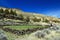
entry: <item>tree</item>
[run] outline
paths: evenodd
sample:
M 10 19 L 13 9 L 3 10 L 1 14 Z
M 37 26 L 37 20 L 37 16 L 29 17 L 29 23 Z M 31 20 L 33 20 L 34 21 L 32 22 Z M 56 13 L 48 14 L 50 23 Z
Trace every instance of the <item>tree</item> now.
M 14 13 L 12 9 L 10 10 L 10 14 L 13 14 Z
M 6 8 L 4 12 L 6 13 L 4 14 L 9 14 L 9 10 L 7 9 Z
M 20 20 L 24 20 L 24 18 L 22 14 L 19 15 L 20 17 L 19 16 Z
M 0 12 L 0 13 L 4 13 L 3 9 L 1 7 Z
M 37 19 L 36 17 L 32 20 L 35 22 L 40 22 L 41 20 L 42 19 Z
M 29 21 L 30 23 L 30 18 L 28 16 L 26 19 L 27 24 Z
M 5 9 L 4 14 L 5 12 L 4 17 L 8 17 L 9 15 L 9 10 L 7 9 Z
M 17 16 L 16 10 L 15 12 L 14 10 L 13 15 Z
M 44 19 L 43 22 L 47 22 L 48 24 L 49 20 L 45 19 Z
M 4 14 L 5 14 L 3 9 L 1 7 L 0 12 L 0 19 L 4 19 Z
M 17 14 L 15 10 L 14 12 L 11 8 L 10 13 L 11 14 L 14 16 L 17 16 Z

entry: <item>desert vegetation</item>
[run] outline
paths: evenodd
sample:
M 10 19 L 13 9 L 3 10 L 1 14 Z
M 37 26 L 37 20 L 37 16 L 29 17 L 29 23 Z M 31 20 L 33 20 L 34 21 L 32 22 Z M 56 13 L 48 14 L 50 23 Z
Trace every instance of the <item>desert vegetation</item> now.
M 28 40 L 27 38 L 30 37 L 31 34 L 33 33 L 35 35 L 34 37 L 36 36 L 37 38 L 44 38 L 46 34 L 50 34 L 50 32 L 51 30 L 50 29 L 52 29 L 52 30 L 59 30 L 59 28 L 58 27 L 53 27 L 53 25 L 52 25 L 53 23 L 60 23 L 60 19 L 48 16 L 40 15 L 40 14 L 37 15 L 37 14 L 33 14 L 32 13 L 31 14 L 27 12 L 24 12 L 18 9 L 12 9 L 12 8 L 0 8 L 0 29 L 2 29 L 5 33 L 4 35 L 6 34 L 7 35 L 7 38 L 6 37 L 4 37 L 7 40 L 8 39 L 8 40 L 15 40 L 15 39 L 18 40 L 17 38 L 20 38 L 19 40 L 23 40 L 23 37 L 25 39 L 25 35 L 27 40 Z M 38 32 L 35 34 L 35 32 L 39 30 L 43 31 L 43 32 Z M 49 30 L 43 30 L 48 28 Z M 53 28 L 50 27 L 53 27 Z M 22 36 L 22 39 L 21 39 Z M 52 22 L 50 23 L 50 22 Z M 47 33 L 45 34 L 45 33 Z M 26 35 L 27 35 L 27 36 Z M 33 37 L 33 36 L 32 36 Z M 2 40 L 2 39 L 1 39 Z
M 9 8 L 11 9 L 7 8 L 3 9 L 4 8 L 0 8 L 0 18 L 2 19 L 7 18 L 5 19 L 10 19 L 21 20 L 26 22 L 30 22 L 31 19 L 33 22 L 42 22 L 40 21 L 44 22 L 49 23 L 50 21 L 58 23 L 59 21 L 60 23 L 59 19 L 60 21 L 60 19 L 52 17 L 40 15 L 31 14 L 31 16 L 30 13 L 25 14 L 27 13 L 22 12 L 16 13 L 19 11 L 17 9 L 13 9 Z M 33 18 L 30 17 L 34 16 L 33 17 Z M 26 16 L 24 15 L 26 14 Z M 28 16 L 29 14 L 30 16 Z

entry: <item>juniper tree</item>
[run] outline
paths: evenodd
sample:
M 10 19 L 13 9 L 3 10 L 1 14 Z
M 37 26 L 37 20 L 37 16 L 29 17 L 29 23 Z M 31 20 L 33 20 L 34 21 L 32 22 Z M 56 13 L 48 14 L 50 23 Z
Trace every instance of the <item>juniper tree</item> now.
M 15 10 L 14 12 L 11 8 L 10 13 L 11 14 L 17 16 L 17 14 Z
M 30 23 L 30 18 L 28 16 L 26 19 L 27 24 L 29 21 Z
M 3 9 L 1 7 L 0 12 L 0 19 L 4 19 L 4 14 L 5 14 Z
M 41 20 L 42 19 L 37 19 L 36 17 L 32 20 L 35 22 L 40 22 Z
M 15 12 L 14 10 L 13 15 L 17 16 L 16 10 Z
M 7 9 L 6 8 L 4 12 L 6 13 L 4 14 L 9 14 L 9 10 Z
M 48 23 L 50 21 L 46 19 L 45 18 L 43 22 L 47 22 Z
M 24 18 L 22 14 L 19 15 L 20 17 L 19 16 L 20 20 L 24 20 Z
M 1 7 L 0 12 L 0 13 L 4 13 L 3 9 Z

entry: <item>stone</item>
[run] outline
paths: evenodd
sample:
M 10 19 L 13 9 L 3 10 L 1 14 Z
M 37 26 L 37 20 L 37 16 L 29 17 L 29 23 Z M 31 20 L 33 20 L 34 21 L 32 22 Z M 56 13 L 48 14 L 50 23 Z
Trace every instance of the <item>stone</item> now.
M 44 38 L 45 37 L 45 33 L 41 32 L 38 32 L 34 35 L 39 38 Z
M 49 29 L 46 29 L 42 31 L 46 33 L 46 34 L 50 34 L 51 31 Z
M 2 30 L 0 30 L 0 40 L 8 40 L 6 36 Z

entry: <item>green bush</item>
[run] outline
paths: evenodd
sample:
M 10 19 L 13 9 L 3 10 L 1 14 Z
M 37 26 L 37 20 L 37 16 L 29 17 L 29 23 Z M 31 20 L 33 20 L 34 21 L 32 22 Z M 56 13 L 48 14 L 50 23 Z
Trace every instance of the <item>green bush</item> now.
M 1 7 L 0 12 L 0 13 L 4 13 L 3 9 Z
M 9 10 L 7 9 L 6 8 L 4 12 L 6 15 L 9 14 Z
M 40 22 L 42 20 L 40 19 L 34 18 L 33 21 L 36 22 Z
M 30 23 L 30 18 L 28 16 L 25 21 L 28 23 L 29 21 Z

